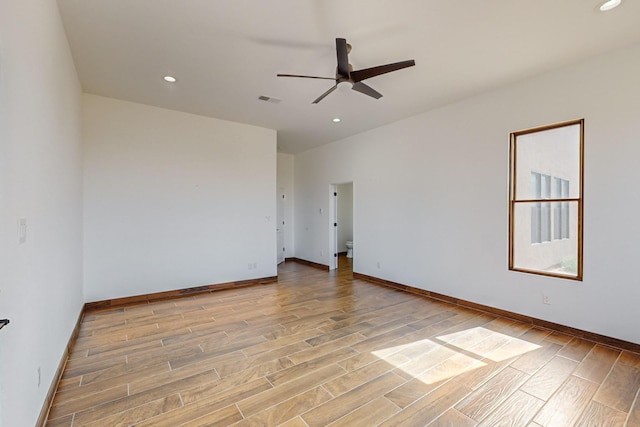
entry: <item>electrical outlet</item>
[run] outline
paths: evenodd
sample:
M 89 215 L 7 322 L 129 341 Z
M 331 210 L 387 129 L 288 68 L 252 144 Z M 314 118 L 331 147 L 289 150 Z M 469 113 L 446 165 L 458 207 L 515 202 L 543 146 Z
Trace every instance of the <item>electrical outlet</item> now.
M 551 301 L 549 295 L 543 294 L 542 296 L 542 300 L 543 304 L 550 305 L 551 303 Z
M 41 367 L 38 367 L 37 370 L 37 387 L 39 388 L 41 384 Z
M 377 268 L 380 269 L 381 267 L 381 265 L 379 261 L 377 263 Z

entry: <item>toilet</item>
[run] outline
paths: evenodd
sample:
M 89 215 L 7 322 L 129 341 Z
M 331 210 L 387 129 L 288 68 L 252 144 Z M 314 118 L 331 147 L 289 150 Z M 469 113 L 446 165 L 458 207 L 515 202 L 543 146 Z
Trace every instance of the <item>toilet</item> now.
M 351 241 L 346 241 L 347 253 L 346 257 L 349 258 L 353 258 L 353 242 Z

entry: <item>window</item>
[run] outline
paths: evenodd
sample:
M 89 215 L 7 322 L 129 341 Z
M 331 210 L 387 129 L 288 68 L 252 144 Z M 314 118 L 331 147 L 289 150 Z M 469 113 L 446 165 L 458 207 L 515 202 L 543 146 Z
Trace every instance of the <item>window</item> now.
M 554 209 L 554 240 L 569 239 L 569 202 L 560 202 L 555 204 Z M 552 197 L 559 199 L 565 199 L 569 198 L 569 180 L 555 177 L 554 180 L 554 194 Z
M 582 280 L 583 152 L 584 120 L 567 122 L 511 133 L 510 159 L 509 270 Z
M 531 208 L 531 243 L 539 243 L 551 241 L 551 217 L 550 204 L 547 202 L 536 202 Z M 531 172 L 531 193 L 534 199 L 550 199 L 551 181 L 550 176 L 534 172 Z

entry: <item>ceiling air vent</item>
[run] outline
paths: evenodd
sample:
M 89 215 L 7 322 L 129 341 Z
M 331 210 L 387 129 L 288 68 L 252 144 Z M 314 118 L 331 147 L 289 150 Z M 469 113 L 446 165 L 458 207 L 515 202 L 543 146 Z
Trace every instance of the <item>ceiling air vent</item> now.
M 276 104 L 280 103 L 282 100 L 275 98 L 262 95 L 258 97 L 259 100 Z

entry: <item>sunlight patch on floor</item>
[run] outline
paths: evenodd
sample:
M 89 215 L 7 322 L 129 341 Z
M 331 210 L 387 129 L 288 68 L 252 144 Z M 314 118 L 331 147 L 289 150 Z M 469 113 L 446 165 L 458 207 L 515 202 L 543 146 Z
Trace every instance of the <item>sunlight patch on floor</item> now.
M 495 362 L 497 362 L 521 355 L 537 349 L 541 346 L 517 338 L 481 327 L 476 327 L 470 329 L 446 335 L 438 336 L 435 341 L 441 341 L 454 346 L 483 358 L 487 358 Z M 499 346 L 491 345 L 495 341 L 504 341 L 504 344 Z M 474 339 L 482 336 L 481 340 Z
M 372 354 L 396 367 L 415 378 L 427 384 L 433 384 L 482 367 L 490 363 L 506 360 L 540 348 L 538 345 L 504 334 L 481 327 L 476 327 L 461 331 L 428 339 L 418 340 L 396 346 L 373 351 Z

